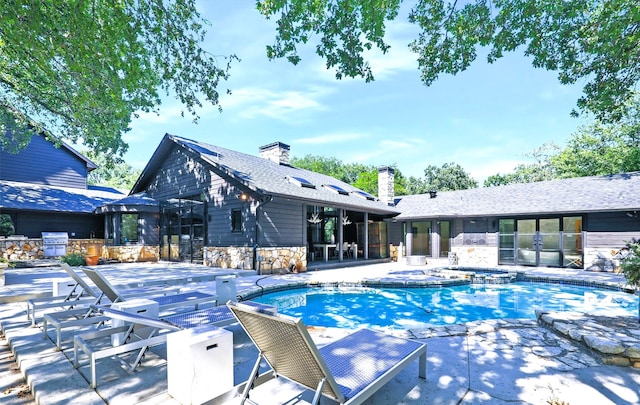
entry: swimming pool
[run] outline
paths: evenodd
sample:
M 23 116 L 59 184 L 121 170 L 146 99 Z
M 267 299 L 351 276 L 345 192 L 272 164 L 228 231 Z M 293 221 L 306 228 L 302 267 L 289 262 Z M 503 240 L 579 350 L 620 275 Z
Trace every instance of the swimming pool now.
M 437 288 L 383 288 L 351 287 L 305 288 L 268 293 L 252 300 L 276 306 L 279 312 L 302 319 L 306 325 L 343 328 L 372 327 L 407 329 L 435 325 L 449 325 L 489 319 L 535 319 L 535 309 L 542 309 L 556 311 L 576 311 L 598 315 L 617 316 L 635 316 L 638 310 L 638 295 L 609 290 L 566 285 L 525 282 L 517 282 L 509 284 L 465 285 Z

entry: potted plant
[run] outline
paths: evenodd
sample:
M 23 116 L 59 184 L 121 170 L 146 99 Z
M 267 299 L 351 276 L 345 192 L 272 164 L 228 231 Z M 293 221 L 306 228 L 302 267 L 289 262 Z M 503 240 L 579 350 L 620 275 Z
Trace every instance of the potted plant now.
M 621 264 L 622 273 L 623 273 L 629 285 L 634 286 L 639 297 L 638 314 L 638 320 L 640 323 L 640 239 L 633 238 L 631 242 L 627 243 L 626 246 L 629 250 L 629 254 L 624 258 Z

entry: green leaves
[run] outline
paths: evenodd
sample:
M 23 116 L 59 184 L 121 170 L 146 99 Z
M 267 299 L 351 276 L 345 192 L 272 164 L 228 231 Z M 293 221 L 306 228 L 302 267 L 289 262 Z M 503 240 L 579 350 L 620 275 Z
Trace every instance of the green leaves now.
M 490 63 L 519 48 L 532 58 L 532 66 L 557 72 L 560 83 L 569 84 L 584 82 L 584 94 L 577 102 L 578 110 L 590 112 L 602 121 L 613 122 L 622 117 L 640 79 L 640 8 L 635 0 L 477 0 L 468 2 L 437 0 L 417 0 L 408 14 L 408 20 L 420 28 L 419 36 L 408 45 L 416 53 L 422 82 L 429 87 L 442 73 L 454 75 L 467 69 L 476 60 L 478 48 L 486 47 L 489 51 L 487 59 Z M 325 59 L 327 68 L 335 68 L 337 77 L 362 77 L 367 81 L 373 80 L 374 74 L 365 57 L 366 51 L 375 47 L 384 53 L 389 49 L 384 39 L 386 23 L 398 17 L 401 0 L 264 0 L 257 3 L 258 10 L 267 18 L 279 15 L 275 44 L 266 48 L 269 58 L 285 57 L 295 64 L 300 62 L 297 46 L 316 39 L 316 53 Z
M 24 146 L 30 130 L 46 128 L 60 138 L 74 143 L 79 141 L 92 150 L 120 157 L 128 148 L 121 135 L 129 129 L 130 118 L 140 111 L 154 111 L 160 103 L 159 89 L 176 95 L 187 111 L 197 120 L 197 109 L 205 101 L 217 105 L 219 81 L 228 79 L 229 64 L 236 56 L 215 57 L 199 47 L 205 33 L 205 23 L 195 8 L 195 0 L 122 0 L 117 2 L 100 0 L 90 2 L 62 0 L 8 0 L 3 3 L 3 17 L 0 22 L 0 114 L 11 135 L 2 130 L 0 141 Z

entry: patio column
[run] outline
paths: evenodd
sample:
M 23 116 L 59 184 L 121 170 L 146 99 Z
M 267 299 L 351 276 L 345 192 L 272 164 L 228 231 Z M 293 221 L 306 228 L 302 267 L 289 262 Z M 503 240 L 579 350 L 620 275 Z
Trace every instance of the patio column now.
M 337 240 L 338 258 L 339 262 L 343 262 L 343 244 L 344 236 L 343 227 L 344 209 L 341 208 L 337 211 L 339 211 L 338 222 L 338 242 Z
M 363 255 L 365 260 L 369 259 L 368 258 L 368 247 L 369 243 L 368 232 L 368 212 L 364 212 L 364 238 Z
M 413 231 L 412 227 L 412 223 L 410 221 L 406 223 L 407 225 L 407 229 L 405 241 L 406 251 L 406 256 L 410 256 L 413 254 L 412 251 Z

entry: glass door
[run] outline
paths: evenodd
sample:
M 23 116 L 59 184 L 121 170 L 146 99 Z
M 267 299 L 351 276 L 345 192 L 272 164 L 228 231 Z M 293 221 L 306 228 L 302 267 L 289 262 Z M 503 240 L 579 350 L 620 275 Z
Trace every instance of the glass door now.
M 539 220 L 538 245 L 538 265 L 556 267 L 560 266 L 560 218 L 543 218 Z
M 537 262 L 537 256 L 538 242 L 536 228 L 536 219 L 521 219 L 517 221 L 517 264 L 523 265 L 536 266 Z
M 542 218 L 540 219 L 525 219 L 517 220 L 517 264 L 529 266 L 546 266 L 557 267 L 561 265 L 561 243 L 560 222 L 560 218 Z

